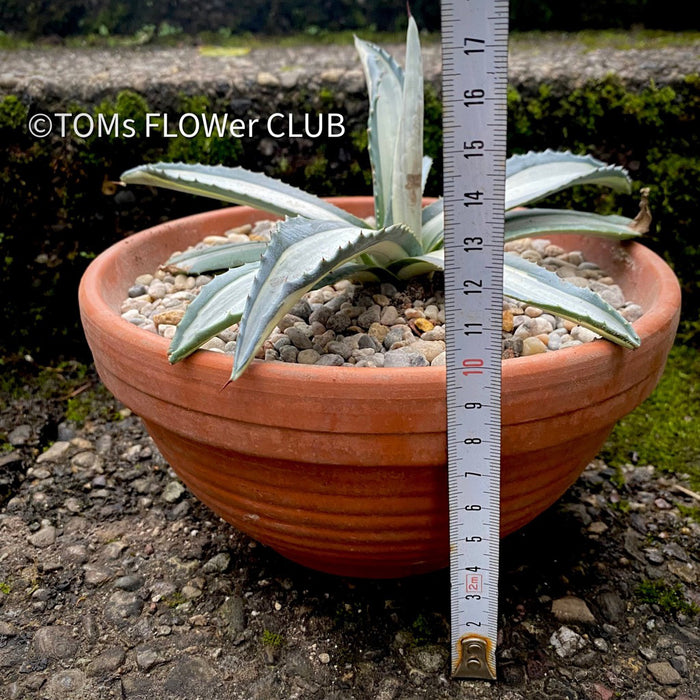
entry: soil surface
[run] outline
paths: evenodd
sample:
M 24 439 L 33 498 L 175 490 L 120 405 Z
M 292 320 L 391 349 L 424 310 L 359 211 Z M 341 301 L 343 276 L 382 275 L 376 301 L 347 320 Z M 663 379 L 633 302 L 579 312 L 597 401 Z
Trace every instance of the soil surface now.
M 68 383 L 58 370 L 0 392 L 0 435 L 6 439 L 0 463 L 0 698 L 209 700 L 293 698 L 399 700 L 438 698 L 522 700 L 700 699 L 700 635 L 696 605 L 700 604 L 700 525 L 684 515 L 695 500 L 681 479 L 642 464 L 615 471 L 597 459 L 559 502 L 537 520 L 502 541 L 497 682 L 451 680 L 449 657 L 449 579 L 447 570 L 404 580 L 375 581 L 333 577 L 301 568 L 233 529 L 195 500 L 162 459 L 138 418 L 112 400 L 91 371 Z

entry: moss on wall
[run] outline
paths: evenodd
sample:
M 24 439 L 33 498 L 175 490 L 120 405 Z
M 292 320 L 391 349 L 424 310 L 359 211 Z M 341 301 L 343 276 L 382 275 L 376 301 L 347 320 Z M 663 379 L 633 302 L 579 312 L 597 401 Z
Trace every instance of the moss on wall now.
M 606 161 L 624 166 L 633 176 L 635 189 L 645 186 L 651 187 L 650 201 L 655 223 L 644 241 L 672 265 L 681 280 L 684 294 L 681 334 L 684 339 L 698 341 L 700 328 L 696 310 L 700 305 L 700 247 L 697 234 L 699 215 L 697 205 L 700 195 L 700 76 L 692 74 L 673 86 L 658 87 L 651 83 L 639 90 L 626 89 L 614 75 L 561 95 L 545 85 L 529 90 L 511 88 L 509 92 L 509 148 L 514 152 L 552 148 L 568 148 L 575 152 L 589 152 Z M 577 204 L 632 216 L 636 213 L 636 199 L 582 188 L 572 196 L 566 194 L 553 198 L 552 202 Z
M 97 253 L 129 233 L 165 220 L 218 206 L 214 201 L 143 187 L 124 188 L 114 183 L 122 171 L 139 163 L 167 159 L 245 165 L 322 195 L 370 193 L 371 188 L 366 149 L 366 98 L 322 87 L 290 94 L 255 94 L 245 105 L 248 113 L 267 113 L 272 102 L 281 113 L 336 111 L 346 116 L 344 137 L 336 139 L 222 139 L 200 135 L 193 138 L 103 136 L 35 139 L 26 132 L 27 108 L 12 94 L 0 101 L 0 206 L 4 214 L 0 222 L 0 278 L 6 289 L 3 306 L 6 327 L 14 331 L 0 335 L 0 353 L 31 352 L 40 358 L 58 355 L 87 356 L 77 317 L 76 290 L 82 270 Z M 700 305 L 698 224 L 700 193 L 700 137 L 699 133 L 700 77 L 691 76 L 671 87 L 626 88 L 613 77 L 574 90 L 545 86 L 514 86 L 509 93 L 509 146 L 512 153 L 551 148 L 587 152 L 630 169 L 636 186 L 651 186 L 655 225 L 646 242 L 673 265 L 682 282 L 684 294 L 683 338 L 697 343 L 700 333 L 696 310 Z M 433 195 L 441 193 L 441 105 L 436 86 L 426 86 L 426 151 L 436 161 L 425 193 Z M 93 106 L 73 105 L 75 111 L 134 118 L 138 128 L 152 107 L 145 96 L 126 90 Z M 572 204 L 635 215 L 636 197 L 619 197 L 599 190 L 584 189 L 552 200 L 555 204 Z M 171 114 L 225 112 L 231 108 L 222 97 L 207 95 L 180 95 L 171 108 L 160 104 L 157 110 Z

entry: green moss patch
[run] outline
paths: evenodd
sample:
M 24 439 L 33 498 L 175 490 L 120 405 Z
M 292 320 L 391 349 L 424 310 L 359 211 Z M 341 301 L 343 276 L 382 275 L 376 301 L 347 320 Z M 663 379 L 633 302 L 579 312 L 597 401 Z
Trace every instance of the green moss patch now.
M 700 351 L 691 347 L 677 346 L 672 349 L 666 369 L 657 389 L 643 404 L 617 424 L 603 450 L 602 456 L 610 465 L 615 466 L 632 461 L 645 465 L 650 464 L 665 471 L 680 474 L 688 474 L 691 488 L 700 489 Z
M 665 612 L 673 614 L 680 613 L 687 615 L 697 615 L 700 611 L 699 607 L 685 598 L 683 594 L 683 590 L 680 584 L 671 585 L 662 580 L 645 580 L 638 585 L 635 592 L 640 601 L 651 605 L 656 605 Z

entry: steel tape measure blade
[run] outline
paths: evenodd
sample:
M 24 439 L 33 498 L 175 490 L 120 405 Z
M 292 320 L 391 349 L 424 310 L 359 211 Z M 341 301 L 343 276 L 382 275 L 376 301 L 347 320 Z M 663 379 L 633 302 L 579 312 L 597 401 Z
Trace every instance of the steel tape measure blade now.
M 495 653 L 497 634 L 499 535 L 500 524 L 501 344 L 507 104 L 508 0 L 442 0 L 444 204 L 445 210 L 445 291 L 447 359 L 448 472 L 450 521 L 451 632 L 453 677 L 496 679 Z

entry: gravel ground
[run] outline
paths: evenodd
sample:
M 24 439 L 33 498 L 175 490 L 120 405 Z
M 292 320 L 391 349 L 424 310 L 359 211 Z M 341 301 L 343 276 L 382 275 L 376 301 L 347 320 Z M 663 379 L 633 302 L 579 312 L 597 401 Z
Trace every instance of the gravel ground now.
M 619 472 L 596 459 L 561 501 L 530 525 L 502 541 L 498 683 L 449 680 L 449 584 L 447 571 L 396 581 L 372 581 L 333 577 L 301 568 L 232 529 L 195 500 L 166 465 L 138 419 L 113 401 L 91 372 L 69 391 L 33 381 L 24 392 L 0 393 L 0 432 L 10 445 L 0 459 L 0 698 L 158 699 L 315 698 L 406 700 L 415 698 L 637 700 L 700 699 L 700 633 L 692 604 L 700 604 L 700 525 L 681 513 L 694 500 L 678 478 L 662 474 L 651 465 L 630 465 Z M 66 395 L 91 399 L 89 416 L 82 424 L 65 421 Z

